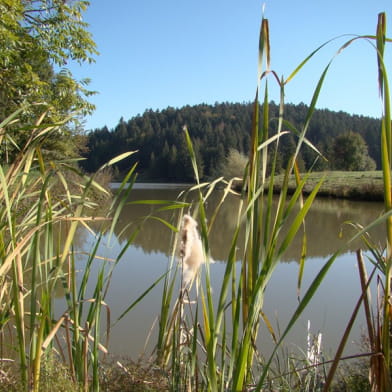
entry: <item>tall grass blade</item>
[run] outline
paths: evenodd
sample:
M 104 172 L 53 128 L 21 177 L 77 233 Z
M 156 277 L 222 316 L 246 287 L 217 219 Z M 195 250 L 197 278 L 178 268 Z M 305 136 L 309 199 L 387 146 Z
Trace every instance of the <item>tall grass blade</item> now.
M 363 300 L 367 295 L 367 290 L 376 270 L 375 268 L 374 268 L 362 292 L 361 296 L 358 300 L 348 323 L 346 327 L 342 338 L 340 342 L 330 369 L 327 377 L 325 382 L 323 392 L 329 392 L 337 367 L 339 362 L 342 357 L 345 346 L 354 323 L 357 318 L 358 313 Z

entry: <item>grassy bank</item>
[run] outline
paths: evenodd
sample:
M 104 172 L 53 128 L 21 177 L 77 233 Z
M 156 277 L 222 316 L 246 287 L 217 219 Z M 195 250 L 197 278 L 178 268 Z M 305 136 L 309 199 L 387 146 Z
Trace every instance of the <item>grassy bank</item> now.
M 336 198 L 344 198 L 356 200 L 383 201 L 383 175 L 381 171 L 365 171 L 361 172 L 347 171 L 330 171 L 326 172 L 312 172 L 307 179 L 303 189 L 303 193 L 310 194 L 316 185 L 322 180 L 322 184 L 317 196 L 333 197 Z M 274 186 L 274 193 L 280 193 L 284 179 L 284 174 L 275 177 Z M 294 174 L 289 180 L 288 191 L 293 194 L 297 188 L 297 186 Z

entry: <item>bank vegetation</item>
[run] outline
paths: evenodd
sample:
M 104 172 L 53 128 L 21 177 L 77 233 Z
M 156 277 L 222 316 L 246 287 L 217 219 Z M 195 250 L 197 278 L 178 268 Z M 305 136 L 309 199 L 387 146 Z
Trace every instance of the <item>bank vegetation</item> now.
M 310 330 L 307 351 L 299 358 L 286 353 L 283 359 L 278 354 L 288 334 L 318 290 L 336 259 L 345 249 L 346 244 L 325 260 L 308 287 L 304 289 L 302 279 L 306 263 L 306 218 L 326 179 L 322 177 L 306 189 L 311 177 L 310 169 L 301 169 L 301 152 L 304 147 L 313 153 L 315 163 L 325 161 L 323 153 L 309 138 L 307 134 L 323 83 L 333 64 L 333 59 L 327 64 L 315 88 L 311 103 L 305 108 L 303 121 L 298 125 L 285 121 L 285 87 L 322 48 L 315 49 L 286 79 L 278 77 L 270 62 L 269 21 L 263 17 L 260 31 L 258 83 L 252 109 L 249 145 L 239 198 L 243 207 L 234 212 L 237 224 L 232 238 L 227 239 L 225 272 L 220 287 L 211 287 L 209 237 L 216 228 L 215 216 L 232 190 L 233 178 L 218 177 L 208 182 L 202 180 L 199 150 L 189 127 L 181 128 L 180 133 L 195 184 L 187 191 L 197 195 L 198 202 L 192 206 L 180 198 L 174 201 L 142 200 L 135 202 L 178 213 L 173 221 L 162 220 L 152 212 L 138 221 L 114 257 L 108 260 L 101 251 L 112 244 L 115 230 L 137 177 L 136 151 L 124 151 L 101 166 L 98 172 L 128 161 L 122 180 L 107 210 L 99 212 L 94 193 L 108 194 L 93 175 L 87 175 L 79 167 L 77 153 L 53 148 L 53 141 L 64 141 L 71 134 L 78 138 L 77 130 L 70 124 L 79 105 L 87 109 L 74 94 L 79 88 L 73 78 L 65 79 L 73 89 L 63 91 L 72 106 L 36 104 L 36 100 L 52 91 L 49 85 L 59 79 L 40 80 L 49 90 L 25 90 L 26 96 L 32 95 L 31 102 L 9 100 L 0 122 L 0 334 L 0 374 L 1 388 L 25 391 L 63 390 L 68 391 L 130 390 L 211 391 L 306 391 L 353 390 L 358 387 L 380 392 L 391 391 L 391 357 L 392 199 L 391 193 L 392 137 L 388 76 L 383 54 L 390 40 L 386 36 L 386 14 L 380 13 L 375 35 L 356 36 L 340 44 L 340 52 L 348 50 L 359 40 L 366 40 L 376 59 L 383 110 L 376 137 L 380 140 L 380 166 L 383 182 L 384 213 L 371 224 L 385 226 L 385 242 L 373 243 L 367 229 L 352 223 L 357 232 L 349 242 L 361 239 L 370 260 L 367 272 L 362 249 L 357 250 L 359 297 L 333 358 L 326 360 L 320 356 L 320 347 Z M 5 21 L 8 29 L 0 30 L 7 42 L 17 40 L 3 49 L 22 47 L 27 57 L 12 56 L 1 50 L 0 65 L 5 70 L 8 61 L 15 60 L 10 86 L 23 86 L 23 77 L 40 78 L 40 68 L 53 71 L 53 62 L 66 60 L 66 45 L 73 41 L 76 59 L 87 60 L 95 47 L 81 24 L 80 14 L 88 4 L 84 1 L 68 2 L 53 0 L 25 2 L 14 0 L 0 0 L 1 11 L 8 11 Z M 157 220 L 173 233 L 173 255 L 166 272 L 148 287 L 114 320 L 106 300 L 113 272 L 138 234 L 144 220 Z M 118 359 L 108 365 L 111 326 L 120 321 L 159 284 L 162 289 L 161 310 L 158 316 L 156 349 L 147 369 Z M 278 264 L 297 234 L 302 237 L 302 254 L 298 266 L 298 303 L 287 324 L 277 331 L 263 311 L 265 290 Z M 366 351 L 345 359 L 343 353 L 360 308 L 366 311 Z M 275 112 L 268 95 L 267 80 L 278 84 L 281 94 L 275 128 L 271 129 L 271 114 Z M 295 137 L 295 146 L 285 164 L 281 164 L 280 141 L 291 132 Z M 216 209 L 207 220 L 206 205 L 217 186 L 225 189 Z M 261 327 L 268 331 L 274 344 L 272 353 L 265 353 L 257 341 Z M 363 359 L 359 372 L 352 371 L 347 378 L 338 377 L 342 364 Z M 84 230 L 92 234 L 88 252 L 80 252 L 77 239 Z M 24 60 L 34 63 L 30 45 L 42 56 L 36 68 L 26 67 L 34 73 L 23 73 Z M 372 281 L 377 286 L 378 300 L 372 304 L 368 290 Z M 276 204 L 274 192 L 275 177 L 284 173 Z M 244 227 L 247 235 L 239 247 L 239 230 Z M 44 42 L 48 29 L 57 39 Z M 295 178 L 295 188 L 290 188 L 291 175 Z M 22 20 L 33 12 L 33 19 Z M 363 378 L 364 367 L 370 376 Z

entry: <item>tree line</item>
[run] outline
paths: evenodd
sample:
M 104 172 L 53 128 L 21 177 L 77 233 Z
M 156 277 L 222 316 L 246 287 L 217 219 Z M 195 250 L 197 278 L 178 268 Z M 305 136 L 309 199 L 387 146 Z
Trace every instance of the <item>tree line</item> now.
M 86 171 L 93 172 L 114 156 L 130 150 L 139 150 L 134 159 L 138 161 L 139 178 L 146 180 L 175 181 L 193 181 L 193 171 L 182 128 L 186 124 L 193 142 L 201 178 L 209 178 L 223 174 L 230 165 L 230 156 L 246 156 L 249 151 L 253 107 L 252 103 L 217 103 L 213 105 L 203 104 L 178 108 L 169 107 L 163 110 L 149 110 L 126 121 L 122 117 L 114 129 L 109 130 L 106 126 L 92 131 L 88 134 L 86 158 L 82 165 Z M 315 170 L 372 170 L 380 167 L 379 119 L 322 109 L 315 111 L 307 133 L 308 140 L 317 147 L 326 159 L 316 159 L 317 155 L 310 147 L 304 146 L 300 154 L 299 163 L 301 170 L 308 170 L 311 166 Z M 281 137 L 279 144 L 279 169 L 284 168 L 296 148 L 296 136 L 293 131 Z M 302 103 L 297 105 L 289 104 L 285 106 L 284 119 L 300 130 L 309 108 Z M 271 136 L 276 132 L 279 106 L 271 101 L 270 108 L 270 122 Z M 115 170 L 120 177 L 134 162 L 121 162 Z

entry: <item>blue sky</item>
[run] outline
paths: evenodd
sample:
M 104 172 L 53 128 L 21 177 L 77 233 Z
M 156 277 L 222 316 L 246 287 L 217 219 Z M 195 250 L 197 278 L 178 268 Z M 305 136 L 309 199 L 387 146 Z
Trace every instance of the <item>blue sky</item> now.
M 147 109 L 162 110 L 169 106 L 177 107 L 202 103 L 229 102 L 248 102 L 253 100 L 257 82 L 258 39 L 263 3 L 265 7 L 264 15 L 269 20 L 271 41 L 271 66 L 279 76 L 288 76 L 303 59 L 325 41 L 343 34 L 375 34 L 378 12 L 384 11 L 392 33 L 392 0 L 272 0 L 268 1 L 244 0 L 92 0 L 85 17 L 100 53 L 95 64 L 79 66 L 74 64 L 70 68 L 76 78 L 92 78 L 90 88 L 98 92 L 91 100 L 97 107 L 93 115 L 86 119 L 85 129 L 99 128 L 107 125 L 111 130 L 122 117 L 127 120 Z M 358 42 L 335 58 L 318 102 L 317 107 L 379 117 L 382 112 L 377 86 L 376 53 L 367 41 Z M 326 46 L 286 87 L 285 102 L 309 104 L 315 87 L 322 71 L 341 45 L 351 37 L 343 37 Z M 276 85 L 271 77 L 269 81 L 271 99 L 278 101 Z M 392 76 L 392 44 L 387 49 L 387 65 Z

